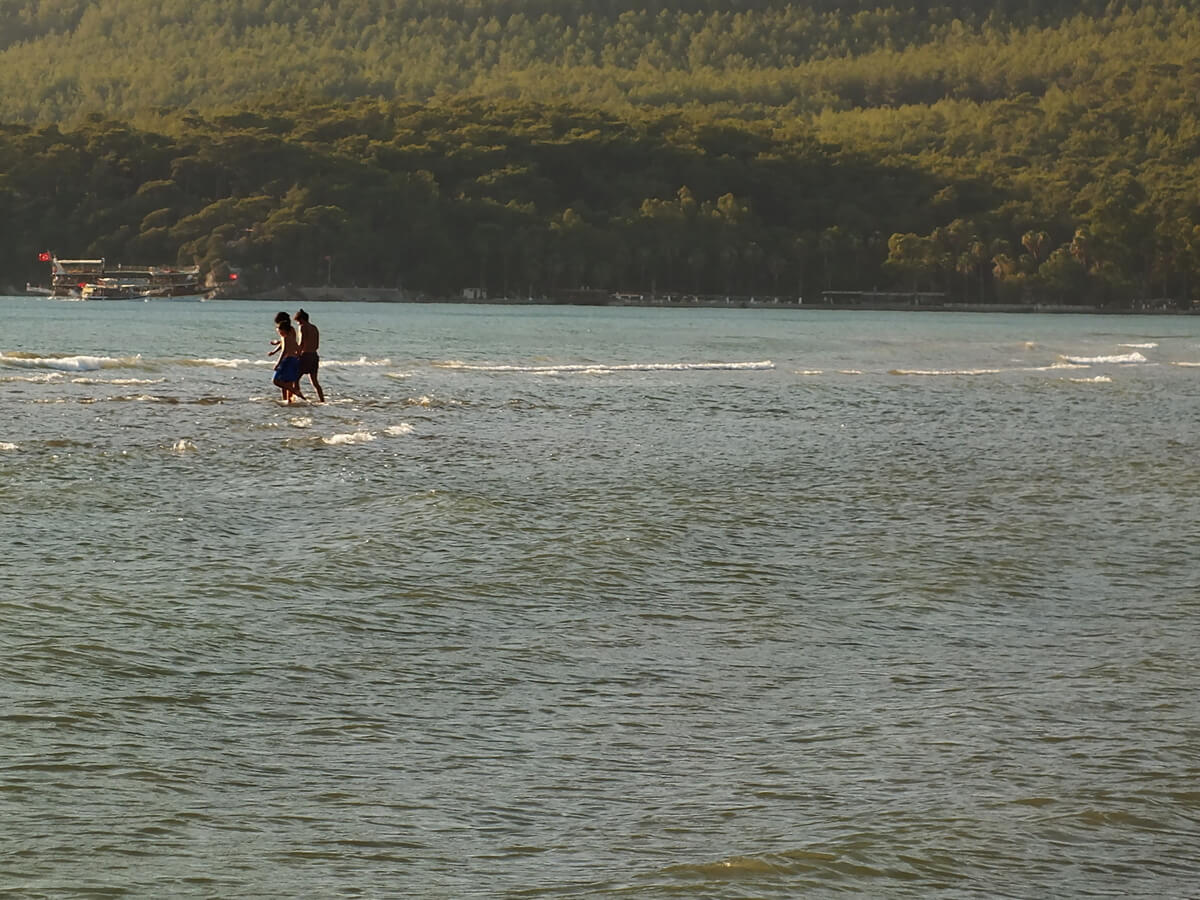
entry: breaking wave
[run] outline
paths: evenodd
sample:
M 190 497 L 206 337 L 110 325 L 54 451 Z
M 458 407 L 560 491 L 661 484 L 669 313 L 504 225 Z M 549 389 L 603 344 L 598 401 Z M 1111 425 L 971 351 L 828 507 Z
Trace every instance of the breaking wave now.
M 551 375 L 568 374 L 604 374 L 624 372 L 686 371 L 709 370 L 765 370 L 774 368 L 774 363 L 769 360 L 753 362 L 705 362 L 681 363 L 590 364 L 520 365 L 502 364 L 473 364 L 456 361 L 434 362 L 435 366 L 441 368 L 496 373 L 542 374 Z
M 366 443 L 376 440 L 375 435 L 368 431 L 356 431 L 358 432 L 336 434 L 326 438 L 323 438 L 323 442 L 330 445 L 348 445 Z
M 101 385 L 101 384 L 126 386 L 135 385 L 141 385 L 160 384 L 165 382 L 166 378 L 149 379 L 127 378 L 121 378 L 107 379 L 91 377 L 77 377 L 71 379 L 72 383 L 88 385 Z
M 1102 364 L 1124 364 L 1143 363 L 1148 360 L 1140 353 L 1135 351 L 1127 354 L 1104 355 L 1091 357 L 1071 356 L 1067 355 L 1062 357 L 1068 362 L 1081 365 Z
M 973 368 L 975 369 L 892 369 L 888 374 L 904 376 L 969 376 L 974 375 L 997 374 L 1004 370 L 998 369 Z
M 0 353 L 0 365 L 16 368 L 46 369 L 65 372 L 93 371 L 110 368 L 130 368 L 142 366 L 142 357 L 138 355 L 127 357 L 114 357 L 90 355 L 44 355 L 17 351 Z
M 0 376 L 0 382 L 10 383 L 13 382 L 22 382 L 34 384 L 47 384 L 61 380 L 65 376 L 60 372 L 50 371 L 27 375 L 10 375 Z
M 182 366 L 223 368 L 236 369 L 246 367 L 257 368 L 274 366 L 276 361 L 272 358 L 255 359 L 210 357 L 211 358 L 184 358 L 165 361 Z M 320 364 L 322 370 L 333 368 L 354 368 L 391 366 L 391 359 L 370 359 L 362 357 L 356 360 L 331 360 L 321 359 Z

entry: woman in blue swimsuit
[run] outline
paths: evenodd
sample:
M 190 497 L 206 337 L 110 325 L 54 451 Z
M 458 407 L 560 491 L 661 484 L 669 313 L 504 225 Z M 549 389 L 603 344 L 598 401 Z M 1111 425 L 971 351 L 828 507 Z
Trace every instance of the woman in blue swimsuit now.
M 279 339 L 271 342 L 274 347 L 268 354 L 268 357 L 280 352 L 280 358 L 276 364 L 272 382 L 281 389 L 282 397 L 289 404 L 293 396 L 305 400 L 299 388 L 300 353 L 296 333 L 287 312 L 280 312 L 274 317 Z

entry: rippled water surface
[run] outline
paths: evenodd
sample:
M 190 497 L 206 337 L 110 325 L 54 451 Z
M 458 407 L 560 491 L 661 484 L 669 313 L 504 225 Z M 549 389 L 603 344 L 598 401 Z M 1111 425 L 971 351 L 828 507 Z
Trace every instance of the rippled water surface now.
M 246 302 L 71 303 L 0 299 L 0 892 L 22 896 L 385 897 L 537 896 L 771 898 L 838 894 L 899 897 L 1195 897 L 1200 883 L 1200 572 L 1198 554 L 1200 318 L 317 304 L 327 405 L 281 405 L 265 357 L 275 305 Z

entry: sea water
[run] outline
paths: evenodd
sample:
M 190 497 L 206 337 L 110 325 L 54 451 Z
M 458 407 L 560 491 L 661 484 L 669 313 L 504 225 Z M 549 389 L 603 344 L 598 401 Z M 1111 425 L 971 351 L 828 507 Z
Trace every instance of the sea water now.
M 1200 318 L 313 303 L 327 403 L 282 404 L 267 355 L 277 303 L 0 300 L 0 894 L 27 897 L 798 897 L 1186 897 L 1200 893 L 1200 524 Z

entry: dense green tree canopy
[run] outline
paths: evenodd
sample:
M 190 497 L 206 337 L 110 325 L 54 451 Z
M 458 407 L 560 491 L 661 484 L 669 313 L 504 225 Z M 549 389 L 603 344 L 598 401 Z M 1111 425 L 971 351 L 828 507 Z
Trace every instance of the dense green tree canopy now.
M 0 0 L 0 201 L 0 284 L 45 278 L 34 261 L 38 250 L 241 268 L 249 285 L 325 280 L 446 292 L 469 286 L 512 295 L 579 288 L 792 294 L 878 287 L 935 290 L 971 300 L 1034 299 L 1121 304 L 1157 295 L 1190 304 L 1200 275 L 1200 13 L 1188 2 L 843 2 L 560 0 L 330 0 L 314 7 L 267 0 Z

